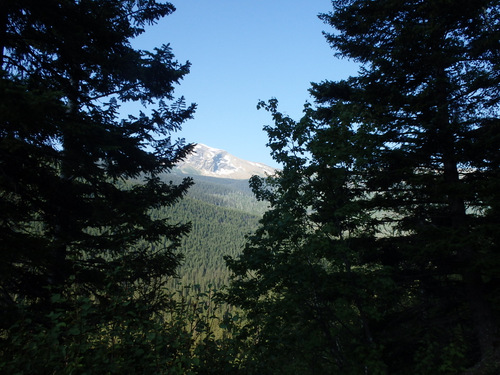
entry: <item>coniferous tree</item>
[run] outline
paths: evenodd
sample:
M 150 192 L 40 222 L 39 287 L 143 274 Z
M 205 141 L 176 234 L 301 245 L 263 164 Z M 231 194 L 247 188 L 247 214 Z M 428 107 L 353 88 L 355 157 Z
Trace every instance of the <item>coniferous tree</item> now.
M 151 218 L 151 209 L 170 205 L 182 197 L 191 182 L 187 179 L 177 185 L 163 182 L 158 176 L 171 169 L 192 147 L 170 137 L 194 111 L 194 105 L 186 106 L 183 98 L 173 98 L 174 87 L 189 71 L 189 63 L 181 64 L 176 61 L 169 46 L 165 44 L 151 52 L 132 49 L 131 39 L 144 32 L 146 27 L 175 10 L 171 4 L 150 0 L 103 1 L 99 0 L 20 0 L 5 0 L 0 11 L 0 225 L 1 237 L 0 248 L 1 328 L 6 329 L 21 317 L 20 308 L 39 323 L 50 325 L 50 319 L 43 320 L 55 308 L 64 310 L 64 302 L 84 297 L 104 309 L 112 305 L 114 297 L 142 300 L 141 314 L 146 317 L 157 311 L 164 302 L 162 286 L 174 272 L 181 258 L 175 251 L 181 238 L 188 230 L 188 225 L 163 218 Z M 139 101 L 151 110 L 119 119 L 120 102 Z M 162 237 L 169 239 L 162 246 L 150 247 Z
M 235 274 L 229 299 L 248 310 L 251 326 L 257 331 L 255 348 L 263 354 L 278 350 L 274 365 L 284 374 L 292 365 L 309 372 L 370 373 L 457 373 L 468 367 L 478 373 L 495 373 L 498 369 L 499 278 L 500 270 L 498 227 L 500 172 L 499 105 L 499 1 L 333 1 L 334 11 L 321 17 L 337 31 L 325 36 L 339 55 L 361 63 L 359 75 L 340 82 L 324 81 L 311 87 L 316 106 L 306 105 L 303 118 L 297 123 L 278 112 L 276 100 L 259 104 L 271 112 L 276 126 L 267 128 L 274 158 L 285 165 L 283 171 L 266 185 L 260 180 L 253 180 L 257 194 L 272 205 L 241 258 L 228 263 Z

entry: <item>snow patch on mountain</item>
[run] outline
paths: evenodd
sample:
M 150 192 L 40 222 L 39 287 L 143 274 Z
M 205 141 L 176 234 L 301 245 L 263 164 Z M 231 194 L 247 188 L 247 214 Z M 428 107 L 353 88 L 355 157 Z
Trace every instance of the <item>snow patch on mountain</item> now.
M 210 147 L 202 144 L 197 144 L 191 154 L 187 156 L 185 160 L 181 162 L 177 165 L 177 169 L 183 173 L 187 174 L 236 179 L 249 179 L 252 175 L 265 176 L 271 175 L 275 173 L 275 169 L 264 164 L 256 162 L 252 162 L 241 159 L 228 153 L 227 151 Z

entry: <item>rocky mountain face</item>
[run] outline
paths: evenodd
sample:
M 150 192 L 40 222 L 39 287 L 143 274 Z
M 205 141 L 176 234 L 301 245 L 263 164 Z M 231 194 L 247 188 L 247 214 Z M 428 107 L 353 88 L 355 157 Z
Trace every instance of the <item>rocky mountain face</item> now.
M 234 179 L 248 179 L 253 175 L 265 176 L 274 174 L 275 169 L 264 164 L 255 162 L 247 161 L 234 156 L 223 150 L 217 149 L 201 144 L 197 144 L 191 154 L 183 161 L 177 165 L 177 170 L 185 174 L 216 177 Z

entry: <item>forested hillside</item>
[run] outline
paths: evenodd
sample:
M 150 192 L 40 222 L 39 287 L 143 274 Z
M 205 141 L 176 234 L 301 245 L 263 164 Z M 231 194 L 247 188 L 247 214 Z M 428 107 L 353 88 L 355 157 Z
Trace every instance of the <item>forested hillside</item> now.
M 194 176 L 193 179 L 194 184 L 189 188 L 187 196 L 217 206 L 230 208 L 246 212 L 261 215 L 265 212 L 268 206 L 267 202 L 258 201 L 255 197 L 249 184 L 249 181 L 244 179 L 231 179 L 202 176 Z M 180 182 L 186 175 L 179 173 L 175 173 L 163 175 L 163 179 L 167 181 L 172 181 L 176 183 Z
M 209 283 L 214 287 L 219 288 L 223 285 L 227 285 L 229 280 L 229 272 L 223 258 L 225 255 L 236 256 L 240 254 L 245 242 L 245 237 L 256 229 L 258 221 L 267 206 L 264 202 L 258 202 L 253 195 L 246 180 L 238 180 L 203 177 L 195 177 L 194 183 L 190 188 L 186 197 L 172 207 L 163 209 L 160 214 L 177 221 L 191 223 L 191 229 L 190 234 L 182 238 L 179 252 L 184 255 L 184 260 L 178 271 L 179 280 L 183 285 L 200 285 L 204 290 Z M 176 179 L 176 175 L 170 175 L 165 178 Z
M 198 285 L 203 289 L 207 289 L 209 285 L 217 289 L 228 284 L 230 274 L 223 257 L 227 255 L 233 257 L 240 255 L 246 241 L 246 236 L 251 234 L 257 227 L 259 220 L 268 208 L 268 203 L 257 200 L 249 184 L 249 180 L 221 178 L 205 176 L 189 176 L 175 169 L 170 173 L 164 174 L 160 177 L 164 182 L 178 184 L 188 177 L 193 179 L 185 197 L 173 205 L 153 211 L 153 217 L 157 219 L 166 219 L 171 222 L 186 223 L 191 225 L 189 235 L 181 237 L 177 254 L 183 258 L 180 266 L 177 270 L 177 277 L 169 282 L 169 287 Z M 168 246 L 169 242 L 168 238 L 163 238 L 161 246 Z M 136 183 L 141 180 L 134 180 L 127 184 Z

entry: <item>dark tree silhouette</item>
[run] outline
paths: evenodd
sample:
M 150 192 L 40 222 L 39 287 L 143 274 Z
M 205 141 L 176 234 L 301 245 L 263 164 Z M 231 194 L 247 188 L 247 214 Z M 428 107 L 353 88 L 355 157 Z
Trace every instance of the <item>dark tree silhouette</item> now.
M 500 122 L 499 117 L 499 1 L 333 1 L 333 12 L 320 17 L 337 31 L 325 35 L 340 57 L 350 58 L 360 64 L 359 75 L 339 82 L 326 81 L 312 85 L 311 93 L 317 104 L 305 106 L 304 116 L 298 123 L 278 112 L 276 99 L 259 105 L 270 111 L 276 125 L 267 127 L 273 157 L 285 166 L 275 179 L 252 181 L 258 196 L 272 204 L 241 258 L 228 261 L 234 275 L 228 300 L 246 309 L 258 339 L 255 346 L 257 356 L 270 355 L 262 371 L 287 373 L 296 368 L 302 373 L 331 373 L 452 374 L 469 367 L 477 371 L 498 371 L 499 263 Z
M 109 299 L 109 287 L 137 291 L 129 294 L 145 302 L 154 312 L 162 299 L 162 286 L 167 276 L 173 275 L 180 259 L 175 250 L 181 237 L 188 231 L 188 225 L 163 218 L 152 219 L 150 209 L 171 205 L 182 197 L 191 182 L 187 179 L 177 185 L 162 181 L 158 176 L 167 171 L 192 148 L 181 140 L 173 140 L 170 136 L 193 114 L 195 107 L 173 97 L 174 88 L 189 71 L 189 63 L 181 64 L 176 61 L 169 46 L 163 45 L 152 52 L 135 50 L 129 42 L 151 25 L 174 10 L 173 5 L 152 0 L 103 1 L 37 0 L 5 0 L 0 11 L 0 228 L 1 234 L 0 249 L 1 327 L 6 328 L 18 318 L 19 303 L 28 306 L 40 317 L 52 308 L 52 295 L 85 295 L 97 303 Z M 141 112 L 123 119 L 119 115 L 120 103 L 139 100 L 149 110 L 148 114 Z M 169 239 L 165 246 L 150 247 L 161 238 Z

